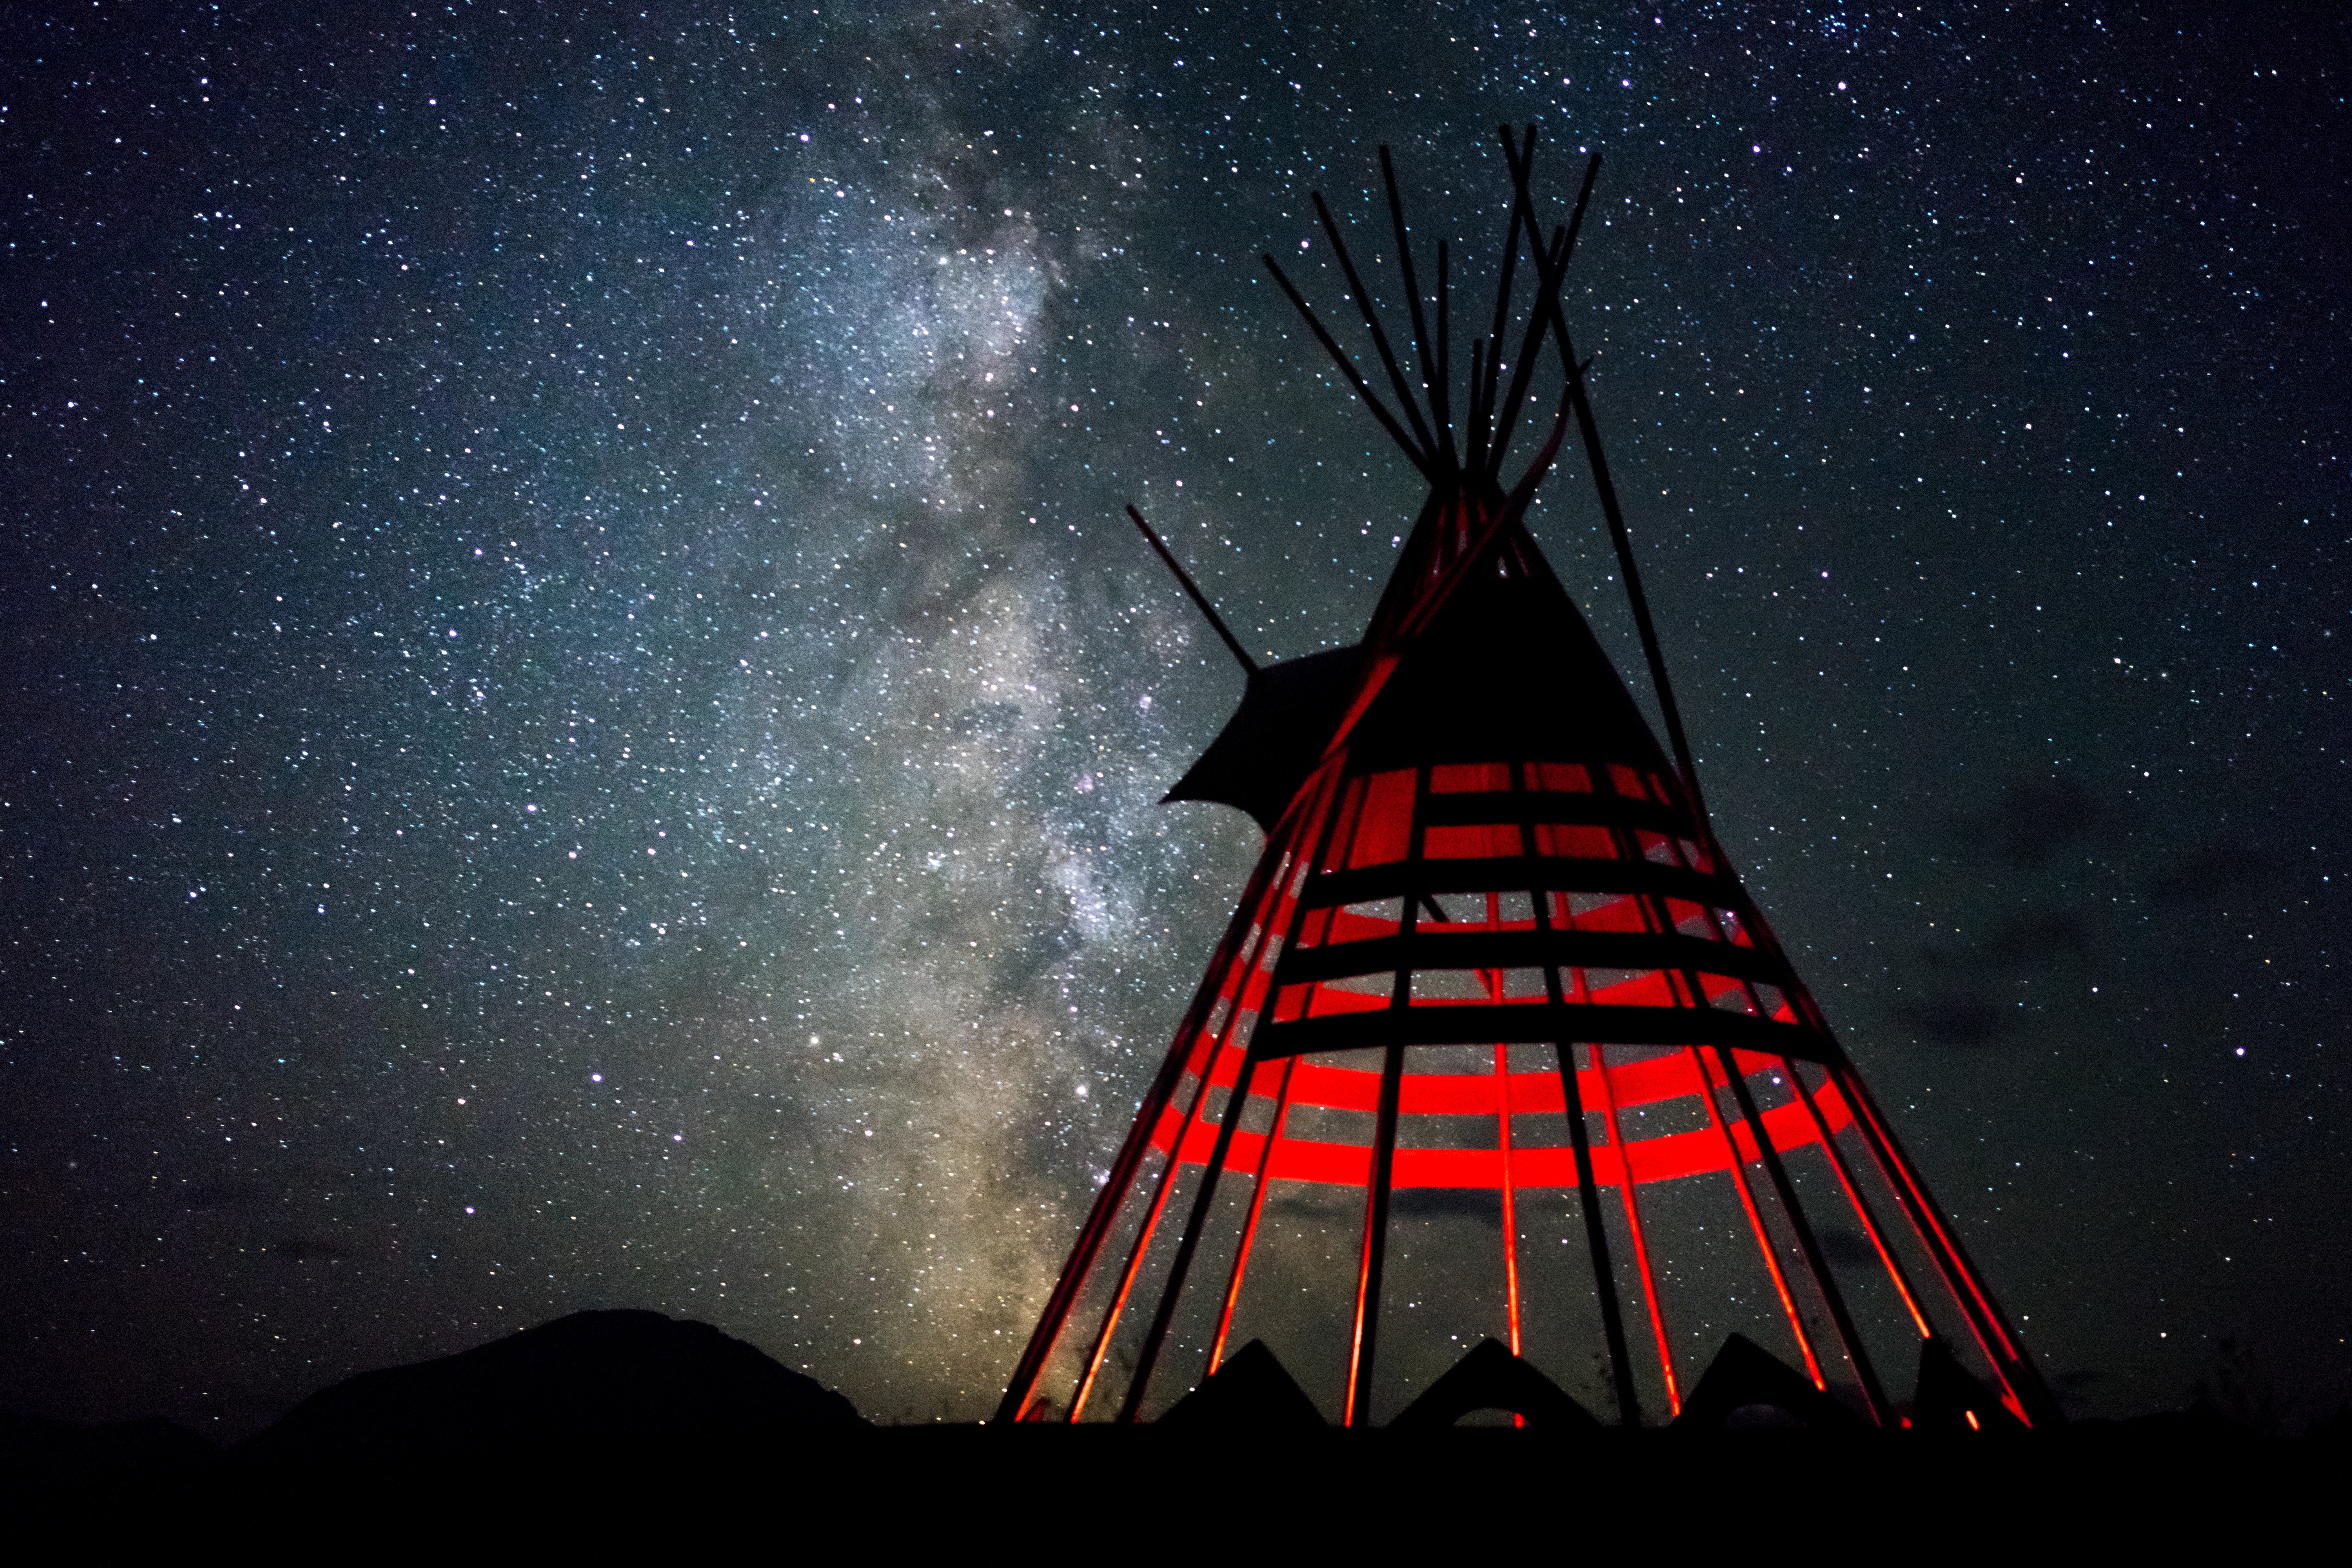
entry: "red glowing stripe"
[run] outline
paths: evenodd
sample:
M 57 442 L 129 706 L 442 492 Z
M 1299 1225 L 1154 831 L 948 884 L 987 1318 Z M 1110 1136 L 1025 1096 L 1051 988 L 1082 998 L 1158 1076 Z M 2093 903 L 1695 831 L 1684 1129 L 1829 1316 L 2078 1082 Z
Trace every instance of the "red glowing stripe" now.
M 1408 1073 L 1402 1083 L 1402 1114 L 1487 1114 L 1494 1107 L 1493 1077 L 1486 1074 Z M 1380 1076 L 1378 1070 L 1360 1070 L 1302 1059 L 1293 1092 L 1293 1102 L 1328 1109 L 1370 1111 L 1376 1108 Z M 1634 1061 L 1610 1069 L 1620 1108 L 1643 1105 L 1700 1092 L 1700 1081 L 1683 1051 L 1671 1056 Z M 1509 1102 L 1513 1114 L 1561 1113 L 1565 1106 L 1564 1094 L 1557 1071 L 1540 1070 L 1508 1074 Z M 1580 1069 L 1580 1089 L 1597 1089 L 1591 1068 Z
M 1596 1182 L 1622 1184 L 1629 1163 L 1633 1182 L 1645 1184 L 1729 1170 L 1724 1142 L 1727 1133 L 1743 1162 L 1758 1159 L 1752 1134 L 1744 1123 L 1591 1147 Z M 1268 1158 L 1262 1133 L 1236 1131 L 1228 1160 L 1245 1168 L 1264 1160 L 1267 1179 L 1360 1186 L 1370 1180 L 1370 1146 L 1283 1137 Z M 1393 1187 L 1500 1189 L 1505 1179 L 1500 1154 L 1496 1149 L 1436 1150 L 1399 1147 L 1395 1155 Z M 1510 1181 L 1518 1188 L 1569 1188 L 1577 1184 L 1570 1145 L 1528 1145 L 1514 1142 Z M 1784 1152 L 1818 1140 L 1801 1102 L 1792 1101 L 1762 1113 L 1773 1147 Z M 1216 1125 L 1201 1121 L 1186 1128 L 1181 1160 L 1186 1164 L 1204 1164 L 1216 1139 Z M 1152 1145 L 1165 1154 L 1174 1142 L 1171 1130 L 1156 1131 Z M 1851 1119 L 1841 1105 L 1836 1118 L 1822 1107 L 1834 1130 Z M 1469 1112 L 1493 1114 L 1491 1088 L 1486 1102 Z M 1294 1086 L 1291 1103 L 1306 1103 Z M 1309 1065 L 1301 1062 L 1297 1072 L 1303 1079 Z M 1412 1079 L 1406 1079 L 1408 1103 Z

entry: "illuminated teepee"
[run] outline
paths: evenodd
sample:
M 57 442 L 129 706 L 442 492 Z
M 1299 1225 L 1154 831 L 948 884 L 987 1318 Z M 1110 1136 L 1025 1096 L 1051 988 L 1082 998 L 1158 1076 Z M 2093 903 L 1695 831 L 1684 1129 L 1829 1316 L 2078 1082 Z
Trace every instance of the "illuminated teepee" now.
M 1440 245 L 1432 331 L 1385 149 L 1381 157 L 1419 375 L 1399 363 L 1328 209 L 1315 202 L 1402 417 L 1391 414 L 1269 257 L 1266 263 L 1361 398 L 1430 482 L 1430 493 L 1360 645 L 1260 669 L 1200 600 L 1250 675 L 1242 709 L 1171 795 L 1249 809 L 1269 831 L 1265 850 L 1007 1389 L 999 1418 L 1155 1420 L 1231 1360 L 1234 1379 L 1294 1380 L 1328 1420 L 1353 1426 L 1434 1419 L 1486 1405 L 1540 1421 L 1582 1399 L 1629 1425 L 1766 1404 L 1805 1422 L 2042 1425 L 2057 1415 L 2024 1351 L 1725 857 L 1707 823 L 1558 297 L 1599 163 L 1589 166 L 1570 222 L 1546 235 L 1533 204 L 1533 133 L 1503 139 L 1516 191 L 1491 333 L 1472 345 L 1467 401 L 1458 421 L 1449 391 L 1448 251 Z M 1525 510 L 1573 421 L 1578 426 L 1673 742 L 1670 759 L 1524 526 Z M 1507 491 L 1502 464 L 1537 368 L 1555 352 L 1563 388 L 1541 448 Z M 1898 1405 L 1881 1368 L 1923 1368 L 1916 1400 Z M 1515 299 L 1523 241 L 1534 284 Z

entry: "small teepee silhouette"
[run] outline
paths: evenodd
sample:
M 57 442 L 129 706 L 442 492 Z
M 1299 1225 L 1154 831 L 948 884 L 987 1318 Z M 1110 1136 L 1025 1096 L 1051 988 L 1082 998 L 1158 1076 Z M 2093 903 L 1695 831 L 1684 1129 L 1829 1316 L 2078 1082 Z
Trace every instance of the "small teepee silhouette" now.
M 1710 830 L 1558 295 L 1600 163 L 1589 164 L 1569 223 L 1545 235 L 1530 191 L 1535 142 L 1504 131 L 1515 194 L 1490 335 L 1473 343 L 1465 409 L 1452 405 L 1447 247 L 1439 245 L 1433 331 L 1386 149 L 1380 153 L 1419 375 L 1401 365 L 1328 208 L 1315 205 L 1403 419 L 1391 413 L 1271 258 L 1266 263 L 1361 399 L 1430 482 L 1430 493 L 1360 646 L 1259 668 L 1139 515 L 1135 518 L 1248 671 L 1241 710 L 1170 796 L 1235 804 L 1267 827 L 1266 847 L 1006 1390 L 999 1419 L 1157 1418 L 1250 1341 L 1254 1378 L 1289 1374 L 1331 1421 L 1360 1426 L 1392 1419 L 1463 1366 L 1414 1419 L 1483 1388 L 1576 1390 L 1627 1425 L 1678 1415 L 1703 1363 L 1730 1343 L 1747 1383 L 1780 1345 L 1815 1398 L 1888 1427 L 1904 1419 L 1876 1370 L 1955 1347 L 2015 1419 L 2039 1426 L 2056 1411 L 2023 1349 Z M 1674 749 L 1667 754 L 1523 523 L 1572 422 L 1579 429 Z M 1556 352 L 1562 391 L 1540 449 L 1507 490 L 1503 460 L 1546 351 Z M 1523 303 L 1514 284 L 1523 244 L 1534 282 Z

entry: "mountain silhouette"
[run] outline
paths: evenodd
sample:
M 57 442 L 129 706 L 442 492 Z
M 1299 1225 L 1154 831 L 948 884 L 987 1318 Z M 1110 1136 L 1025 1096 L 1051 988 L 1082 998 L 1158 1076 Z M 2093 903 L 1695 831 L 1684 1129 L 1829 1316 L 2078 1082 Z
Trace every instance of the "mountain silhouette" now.
M 338 1467 L 355 1461 L 516 1458 L 587 1449 L 714 1448 L 860 1429 L 867 1425 L 847 1399 L 711 1326 L 646 1310 L 583 1311 L 463 1352 L 422 1363 L 364 1373 L 315 1394 L 241 1447 L 241 1458 L 273 1465 Z

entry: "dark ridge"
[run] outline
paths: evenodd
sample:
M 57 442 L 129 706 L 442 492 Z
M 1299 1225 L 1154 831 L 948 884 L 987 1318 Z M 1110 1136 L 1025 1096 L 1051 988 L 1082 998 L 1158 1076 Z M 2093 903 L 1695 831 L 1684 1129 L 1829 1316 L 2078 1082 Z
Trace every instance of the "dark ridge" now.
M 580 1449 L 712 1448 L 858 1429 L 866 1424 L 846 1399 L 706 1323 L 671 1319 L 650 1310 L 583 1311 L 446 1358 L 360 1374 L 313 1395 L 241 1447 L 240 1458 L 269 1464 L 332 1467 L 388 1458 L 414 1461 L 537 1455 Z

